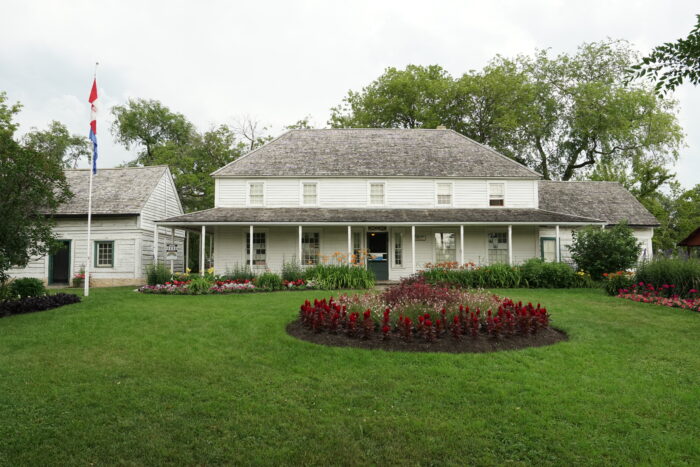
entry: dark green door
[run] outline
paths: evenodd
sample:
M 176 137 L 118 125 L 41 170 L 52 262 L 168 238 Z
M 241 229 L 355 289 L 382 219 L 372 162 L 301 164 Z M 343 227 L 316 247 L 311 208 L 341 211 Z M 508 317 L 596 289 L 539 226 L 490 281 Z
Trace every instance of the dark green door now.
M 70 248 L 71 244 L 69 240 L 59 241 L 63 244 L 60 249 L 49 256 L 49 283 L 54 284 L 69 284 L 70 280 Z
M 389 280 L 389 263 L 388 259 L 389 255 L 388 248 L 388 232 L 369 232 L 367 235 L 367 246 L 369 257 L 367 261 L 368 269 L 374 273 L 376 280 L 381 281 Z

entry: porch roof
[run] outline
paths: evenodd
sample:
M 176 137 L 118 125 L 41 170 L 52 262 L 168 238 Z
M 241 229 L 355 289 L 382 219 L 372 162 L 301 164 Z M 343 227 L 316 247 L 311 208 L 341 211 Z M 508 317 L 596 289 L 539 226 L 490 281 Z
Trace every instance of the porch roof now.
M 253 224 L 283 225 L 288 224 L 298 225 L 329 224 L 347 225 L 352 224 L 392 224 L 415 225 L 448 224 L 569 224 L 573 225 L 590 224 L 605 224 L 603 220 L 577 216 L 537 209 L 512 209 L 508 208 L 472 209 L 404 209 L 348 208 L 344 209 L 322 208 L 213 208 L 157 221 L 161 225 L 191 225 L 214 224 L 246 225 Z

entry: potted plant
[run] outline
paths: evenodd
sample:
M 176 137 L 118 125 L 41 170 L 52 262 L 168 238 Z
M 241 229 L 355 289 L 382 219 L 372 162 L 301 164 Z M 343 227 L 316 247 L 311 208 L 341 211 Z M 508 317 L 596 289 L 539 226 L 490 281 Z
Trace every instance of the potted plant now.
M 80 271 L 73 276 L 72 281 L 72 287 L 76 288 L 80 288 L 83 286 L 85 278 L 85 271 L 83 267 L 81 267 Z

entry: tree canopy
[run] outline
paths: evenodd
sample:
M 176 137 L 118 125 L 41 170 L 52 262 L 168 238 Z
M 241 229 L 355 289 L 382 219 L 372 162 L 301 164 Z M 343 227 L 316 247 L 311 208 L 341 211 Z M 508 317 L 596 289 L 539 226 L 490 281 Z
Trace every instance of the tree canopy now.
M 86 136 L 75 135 L 71 135 L 66 126 L 60 122 L 56 121 L 52 121 L 47 130 L 40 130 L 33 128 L 23 137 L 22 142 L 25 146 L 39 152 L 41 152 L 61 160 L 64 168 L 77 168 L 79 162 L 83 159 L 88 160 L 91 155 L 91 146 L 89 140 Z
M 17 141 L 14 134 L 18 126 L 13 120 L 22 107 L 18 104 L 7 104 L 7 94 L 0 92 L 0 200 L 0 220 L 0 281 L 6 280 L 6 271 L 13 266 L 25 267 L 31 257 L 45 254 L 55 246 L 55 240 L 52 230 L 53 222 L 50 215 L 56 211 L 57 207 L 72 196 L 64 175 L 62 154 L 56 151 L 44 150 L 40 147 L 30 146 Z

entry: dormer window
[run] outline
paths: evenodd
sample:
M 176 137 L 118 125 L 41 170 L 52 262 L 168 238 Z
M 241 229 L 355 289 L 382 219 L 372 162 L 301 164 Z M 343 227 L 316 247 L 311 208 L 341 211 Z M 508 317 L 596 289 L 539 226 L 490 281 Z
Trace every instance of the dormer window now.
M 318 183 L 314 182 L 302 182 L 302 204 L 306 206 L 314 206 L 318 204 Z
M 370 205 L 385 205 L 385 183 L 381 182 L 371 182 L 369 185 L 369 197 Z
M 505 194 L 505 183 L 489 183 L 489 206 L 504 206 Z
M 251 206 L 264 206 L 264 182 L 249 182 L 248 187 L 248 204 Z
M 452 183 L 445 183 L 441 182 L 436 184 L 437 204 L 439 206 L 452 206 L 452 190 L 453 186 Z

